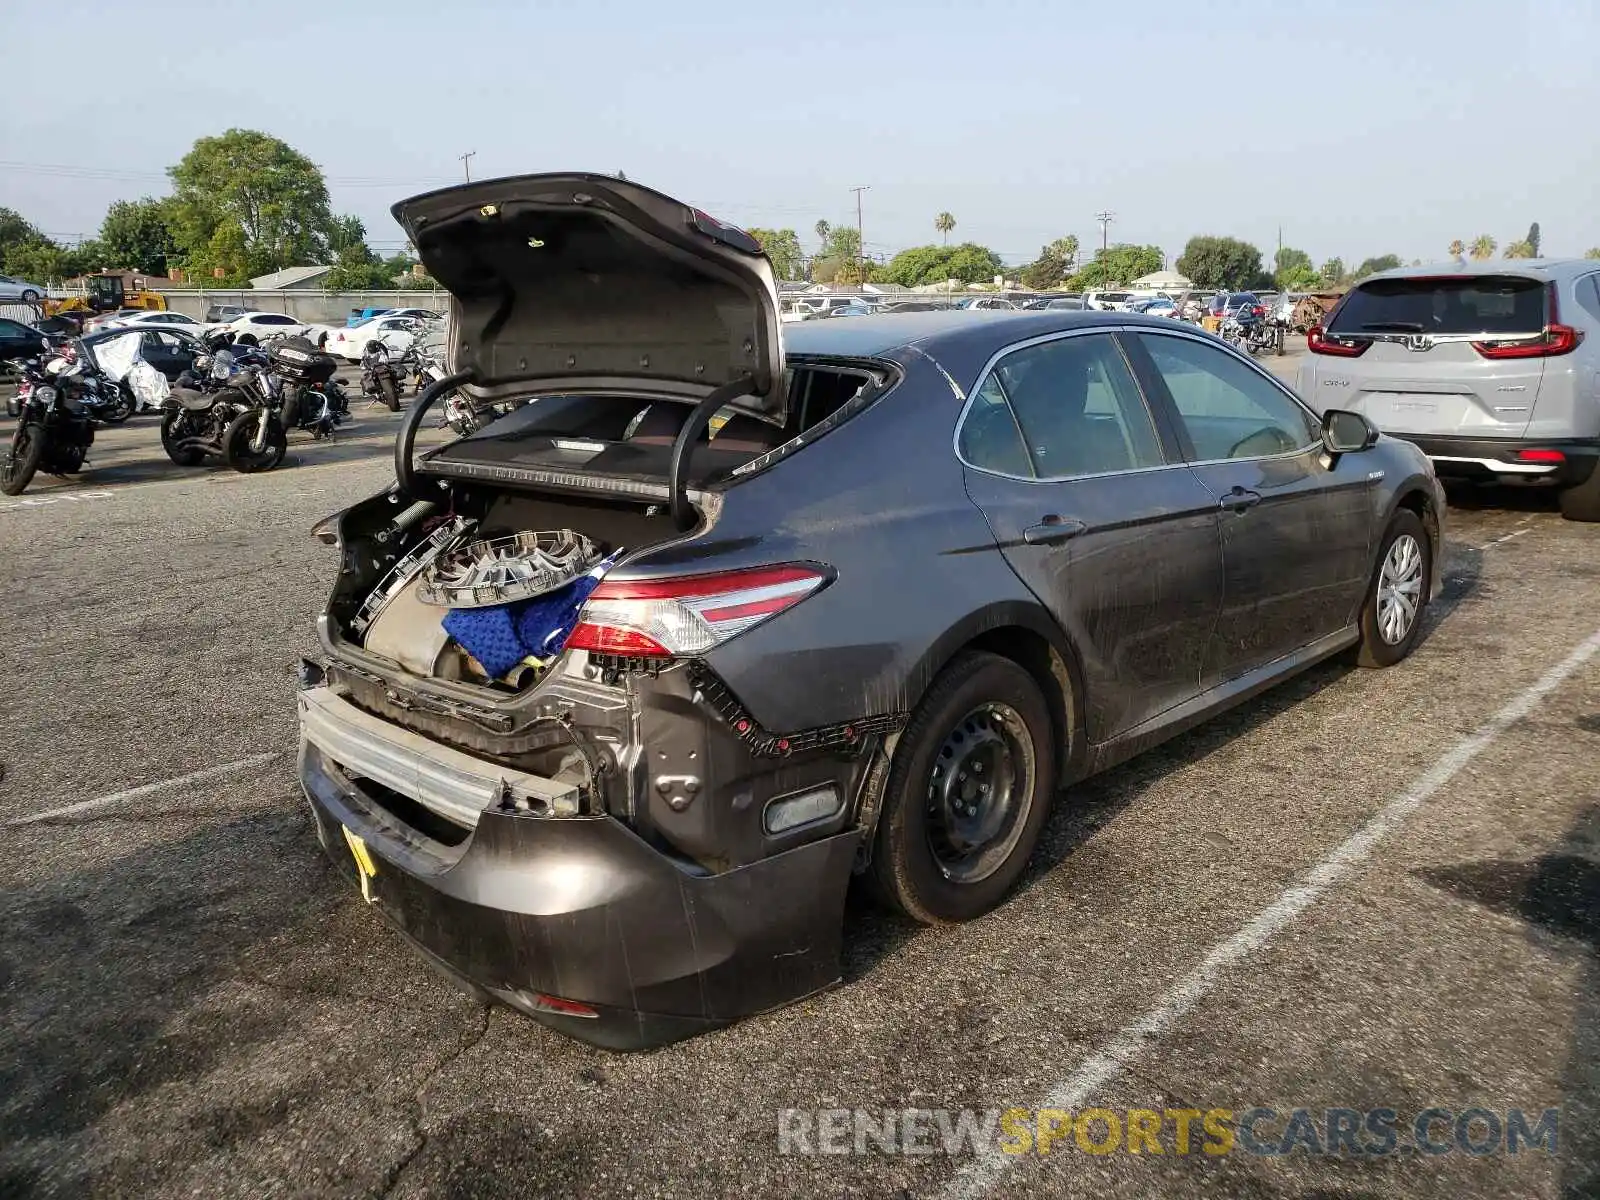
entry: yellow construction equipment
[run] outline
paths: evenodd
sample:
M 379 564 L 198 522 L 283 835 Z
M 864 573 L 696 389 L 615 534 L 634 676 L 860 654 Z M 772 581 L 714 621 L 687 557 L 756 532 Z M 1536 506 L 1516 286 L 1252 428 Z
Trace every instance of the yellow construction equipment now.
M 134 289 L 128 290 L 123 273 L 107 273 L 87 276 L 87 295 L 61 299 L 47 299 L 40 302 L 43 317 L 52 317 L 60 314 L 112 312 L 126 308 L 162 311 L 167 309 L 166 300 L 160 293 L 144 288 L 142 279 L 133 279 Z

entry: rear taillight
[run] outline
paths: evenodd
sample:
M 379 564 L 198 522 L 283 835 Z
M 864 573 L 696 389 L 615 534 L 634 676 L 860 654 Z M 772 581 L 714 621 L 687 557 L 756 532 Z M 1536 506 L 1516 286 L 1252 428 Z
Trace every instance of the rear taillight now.
M 1352 358 L 1361 356 L 1372 345 L 1369 340 L 1343 338 L 1327 334 L 1322 326 L 1318 325 L 1309 329 L 1307 333 L 1307 349 L 1312 353 L 1340 357 Z
M 698 655 L 795 605 L 822 587 L 829 577 L 821 568 L 798 564 L 785 565 L 649 581 L 603 581 L 588 598 L 567 647 L 631 657 L 673 657 Z
M 1255 317 L 1260 317 L 1264 316 L 1266 311 L 1264 307 L 1259 305 L 1253 307 L 1251 311 Z
M 1572 352 L 1582 340 L 1582 331 L 1560 322 L 1556 284 L 1547 283 L 1548 308 L 1548 323 L 1540 334 L 1516 339 L 1471 342 L 1472 347 L 1483 357 L 1494 360 L 1560 356 Z
M 1518 451 L 1517 457 L 1520 461 L 1534 463 L 1562 464 L 1567 460 L 1564 452 L 1555 449 L 1537 448 L 1529 448 Z

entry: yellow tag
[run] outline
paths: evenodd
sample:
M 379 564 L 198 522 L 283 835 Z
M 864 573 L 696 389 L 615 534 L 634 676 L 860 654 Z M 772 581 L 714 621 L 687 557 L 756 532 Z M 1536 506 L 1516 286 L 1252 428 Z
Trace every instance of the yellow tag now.
M 363 898 L 370 904 L 376 901 L 371 889 L 371 881 L 377 874 L 375 862 L 368 848 L 360 837 L 356 836 L 347 827 L 341 827 L 345 838 L 357 867 Z

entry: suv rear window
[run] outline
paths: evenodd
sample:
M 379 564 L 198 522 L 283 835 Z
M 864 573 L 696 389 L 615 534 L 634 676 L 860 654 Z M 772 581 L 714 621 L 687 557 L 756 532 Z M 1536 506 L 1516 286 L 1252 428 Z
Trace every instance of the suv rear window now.
M 1544 282 L 1515 276 L 1471 276 L 1446 278 L 1405 278 L 1377 280 L 1362 284 L 1346 296 L 1329 325 L 1329 332 L 1349 335 L 1380 332 L 1412 332 L 1436 334 L 1526 334 L 1540 331 L 1546 325 Z

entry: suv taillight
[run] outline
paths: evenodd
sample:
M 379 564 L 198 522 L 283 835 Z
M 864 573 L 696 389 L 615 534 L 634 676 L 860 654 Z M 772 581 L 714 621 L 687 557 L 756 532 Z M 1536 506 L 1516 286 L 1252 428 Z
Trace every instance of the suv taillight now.
M 1494 360 L 1559 356 L 1572 352 L 1582 340 L 1583 332 L 1577 328 L 1560 323 L 1557 290 L 1554 281 L 1546 284 L 1548 299 L 1548 321 L 1542 332 L 1535 336 L 1515 339 L 1471 342 L 1472 347 L 1483 357 Z
M 1307 349 L 1312 353 L 1338 357 L 1354 358 L 1363 354 L 1372 343 L 1368 340 L 1342 338 L 1327 334 L 1320 324 L 1309 329 L 1307 333 Z
M 698 655 L 790 608 L 821 588 L 830 578 L 822 568 L 800 564 L 785 565 L 646 581 L 602 581 L 588 599 L 566 647 L 629 657 L 674 657 Z

